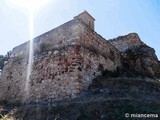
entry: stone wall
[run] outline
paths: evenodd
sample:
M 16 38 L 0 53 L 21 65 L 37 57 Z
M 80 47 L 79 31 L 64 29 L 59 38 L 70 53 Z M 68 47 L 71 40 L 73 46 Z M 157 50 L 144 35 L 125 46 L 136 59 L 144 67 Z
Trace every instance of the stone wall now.
M 86 11 L 83 12 L 79 14 L 79 15 L 74 17 L 74 19 L 82 19 L 83 22 L 87 25 L 93 30 L 94 30 L 94 23 L 95 19 Z
M 31 93 L 27 97 L 27 101 L 31 101 L 35 102 L 47 100 L 47 101 L 56 100 L 60 100 L 66 98 L 74 98 L 84 90 L 86 90 L 90 83 L 92 82 L 93 78 L 100 74 L 101 74 L 102 69 L 107 69 L 111 71 L 115 70 L 121 66 L 121 56 L 118 50 L 103 38 L 95 32 L 88 27 L 82 20 L 74 19 L 34 39 L 34 61 L 30 78 L 29 87 L 29 93 Z M 13 49 L 11 57 L 5 66 L 2 75 L 2 79 L 1 81 L 3 85 L 0 89 L 1 93 L 0 94 L 1 101 L 2 100 L 6 99 L 10 101 L 25 101 L 26 99 L 24 99 L 26 94 L 24 90 L 25 86 L 27 72 L 28 60 L 29 42 L 27 42 Z
M 110 39 L 109 42 L 114 46 L 121 52 L 123 52 L 129 48 L 133 46 L 135 46 L 144 45 L 144 44 L 140 39 L 137 33 L 131 33 L 129 34 L 124 36 L 120 36 L 114 39 Z
M 40 54 L 44 51 L 47 51 L 55 49 L 59 49 L 61 47 L 68 45 L 74 44 L 75 39 L 84 31 L 84 26 L 77 20 L 72 20 L 54 29 L 39 36 L 35 38 L 34 39 L 33 44 L 34 42 L 34 55 Z M 11 55 L 11 58 L 15 59 L 16 57 L 21 58 L 23 59 L 27 57 L 28 59 L 29 42 L 29 41 L 21 45 L 14 48 Z

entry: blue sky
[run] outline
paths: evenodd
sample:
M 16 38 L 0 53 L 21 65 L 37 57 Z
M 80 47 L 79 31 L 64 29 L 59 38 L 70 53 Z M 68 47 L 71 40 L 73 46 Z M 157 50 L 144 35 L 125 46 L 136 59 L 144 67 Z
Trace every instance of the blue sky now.
M 49 4 L 38 10 L 34 16 L 34 37 L 35 37 L 56 27 L 72 19 L 73 17 L 86 10 L 96 19 L 95 24 L 95 31 L 103 36 L 104 38 L 109 39 L 113 38 L 130 33 L 130 32 L 134 32 L 138 33 L 142 41 L 148 45 L 154 48 L 159 59 L 160 60 L 160 19 L 160 0 L 99 0 L 101 1 L 95 0 L 52 0 Z M 5 3 L 9 0 L 0 0 L 0 54 L 6 54 L 8 50 L 12 50 L 16 46 L 29 40 L 29 16 L 27 12 L 23 8 L 19 8 Z

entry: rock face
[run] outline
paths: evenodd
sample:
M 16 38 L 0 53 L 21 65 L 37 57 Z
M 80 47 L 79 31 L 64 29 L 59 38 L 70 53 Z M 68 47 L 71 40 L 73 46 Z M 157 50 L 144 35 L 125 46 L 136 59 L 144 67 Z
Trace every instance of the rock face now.
M 155 50 L 152 48 L 146 45 L 141 45 L 139 46 L 135 46 L 130 48 L 125 51 L 124 56 L 125 67 L 127 67 L 127 68 L 136 72 L 145 76 L 152 77 L 154 77 L 159 78 L 160 76 L 160 62 L 158 60 L 156 55 L 155 54 Z
M 130 33 L 130 34 L 124 36 L 120 36 L 114 39 L 110 39 L 109 42 L 114 46 L 121 52 L 123 52 L 127 49 L 133 46 L 137 46 L 145 44 L 140 40 L 140 39 L 138 35 L 139 34 L 134 33 Z
M 124 68 L 140 75 L 147 76 L 147 77 L 160 78 L 160 61 L 158 60 L 154 49 L 148 46 L 141 41 L 139 37 L 136 33 L 130 33 L 130 34 L 123 36 L 121 36 L 117 38 L 109 40 L 110 43 L 114 46 L 120 51 L 122 56 L 123 56 L 123 62 L 124 62 L 123 66 Z
M 8 62 L 5 66 L 2 75 L 2 79 L 1 81 L 3 85 L 0 89 L 0 99 L 2 100 L 6 99 L 12 101 L 30 101 L 37 102 L 47 100 L 47 101 L 56 100 L 60 100 L 66 98 L 73 98 L 77 96 L 80 92 L 87 89 L 93 78 L 100 74 L 102 69 L 107 69 L 113 71 L 121 67 L 121 56 L 118 50 L 107 41 L 91 29 L 83 20 L 76 18 L 48 32 L 34 39 L 34 62 L 32 68 L 31 74 L 29 80 L 30 80 L 28 88 L 29 92 L 29 96 L 27 96 L 27 99 L 23 99 L 26 97 L 25 86 L 27 74 L 29 43 L 29 41 L 13 49 L 11 56 Z

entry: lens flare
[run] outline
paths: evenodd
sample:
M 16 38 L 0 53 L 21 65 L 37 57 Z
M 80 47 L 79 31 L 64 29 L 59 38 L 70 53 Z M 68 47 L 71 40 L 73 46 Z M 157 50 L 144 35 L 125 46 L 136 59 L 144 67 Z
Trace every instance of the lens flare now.
M 29 46 L 29 58 L 28 63 L 27 74 L 25 86 L 25 91 L 26 93 L 25 98 L 26 100 L 29 95 L 29 87 L 30 77 L 32 69 L 33 61 L 34 60 L 33 57 L 33 42 L 34 28 L 34 16 L 33 12 L 30 12 L 29 21 L 29 32 L 30 36 L 29 39 L 30 37 Z
M 33 61 L 34 63 L 33 54 L 33 45 L 34 41 L 33 43 L 34 29 L 34 16 L 39 9 L 48 4 L 51 0 L 8 0 L 7 3 L 8 1 L 7 5 L 8 3 L 12 8 L 13 6 L 17 9 L 24 11 L 24 10 L 27 11 L 29 19 L 29 32 L 30 36 L 29 47 L 29 57 L 28 62 L 27 73 L 25 87 L 25 99 L 24 97 L 25 101 L 26 101 L 29 96 L 29 87 L 30 77 L 32 69 Z

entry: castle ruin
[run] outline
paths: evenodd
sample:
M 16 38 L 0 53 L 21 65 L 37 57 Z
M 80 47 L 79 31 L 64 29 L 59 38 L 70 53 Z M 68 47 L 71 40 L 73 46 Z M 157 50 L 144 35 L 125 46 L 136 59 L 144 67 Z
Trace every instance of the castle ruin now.
M 142 45 L 142 43 L 137 35 L 133 33 L 127 36 L 130 42 L 122 42 L 127 40 L 120 39 L 117 43 L 115 40 L 110 40 L 108 41 L 100 35 L 94 31 L 94 23 L 95 19 L 86 11 L 83 12 L 70 21 L 60 26 L 37 37 L 33 41 L 34 61 L 30 77 L 29 88 L 29 93 L 30 93 L 27 97 L 27 102 L 39 102 L 43 100 L 48 100 L 48 101 L 65 99 L 74 98 L 87 89 L 89 85 L 95 77 L 101 74 L 102 69 L 106 69 L 110 71 L 114 71 L 122 67 L 122 57 L 121 52 L 125 50 L 129 47 L 135 44 L 138 45 Z M 28 62 L 29 52 L 29 41 L 25 43 L 18 46 L 13 49 L 11 55 L 2 72 L 0 90 L 0 99 L 2 100 L 19 101 L 24 102 L 25 92 L 24 88 L 26 79 Z

